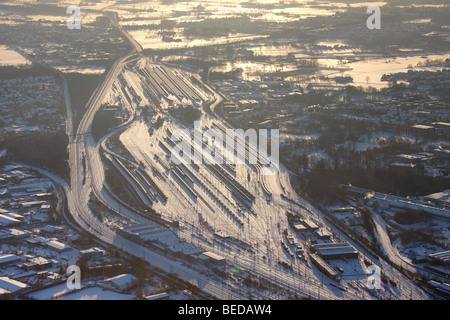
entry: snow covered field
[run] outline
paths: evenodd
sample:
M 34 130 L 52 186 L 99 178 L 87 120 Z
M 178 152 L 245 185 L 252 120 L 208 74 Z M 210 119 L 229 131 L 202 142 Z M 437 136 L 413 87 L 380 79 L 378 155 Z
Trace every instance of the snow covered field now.
M 90 74 L 102 74 L 104 73 L 106 68 L 105 67 L 95 66 L 81 66 L 83 67 L 75 66 L 57 66 L 56 69 L 64 73 L 69 73 Z
M 157 32 L 150 30 L 138 30 L 134 31 L 129 31 L 130 35 L 138 41 L 144 49 L 151 49 L 158 50 L 163 49 L 186 48 L 221 44 L 237 42 L 241 41 L 254 40 L 265 38 L 265 36 L 261 36 L 245 35 L 238 34 L 225 37 L 220 37 L 212 39 L 201 39 L 201 38 L 190 40 L 183 38 L 178 42 L 165 42 L 161 36 Z
M 0 66 L 13 66 L 30 65 L 31 61 L 19 53 L 11 49 L 4 45 L 0 45 Z
M 408 65 L 416 66 L 419 62 L 423 62 L 427 60 L 443 59 L 444 60 L 450 58 L 450 54 L 444 54 L 440 55 L 430 55 L 425 58 L 420 56 L 398 57 L 395 59 L 378 59 L 364 60 L 347 64 L 346 66 L 352 70 L 344 72 L 352 77 L 354 85 L 362 85 L 363 87 L 370 86 L 377 88 L 381 88 L 387 86 L 387 82 L 381 81 L 382 74 L 391 74 L 401 72 L 408 72 Z M 430 70 L 428 69 L 437 70 L 433 67 L 422 67 L 420 68 L 414 68 L 414 70 Z

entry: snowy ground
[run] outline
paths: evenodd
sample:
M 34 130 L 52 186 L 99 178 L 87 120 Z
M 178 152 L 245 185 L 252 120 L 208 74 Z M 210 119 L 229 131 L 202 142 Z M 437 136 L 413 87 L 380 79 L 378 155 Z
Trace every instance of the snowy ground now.
M 0 45 L 0 66 L 13 66 L 26 65 L 30 65 L 31 61 L 19 53 L 11 49 L 4 45 Z
M 91 287 L 84 283 L 81 284 L 81 290 L 72 290 L 67 288 L 67 284 L 65 283 L 59 285 L 50 287 L 46 289 L 35 292 L 28 295 L 28 297 L 32 299 L 43 300 L 131 300 L 135 299 L 135 295 L 126 294 L 122 294 L 118 293 L 98 287 Z
M 380 88 L 386 87 L 388 83 L 384 81 L 381 81 L 381 77 L 385 74 L 392 74 L 400 72 L 407 72 L 409 65 L 415 66 L 420 62 L 422 63 L 428 59 L 433 60 L 438 59 L 442 59 L 444 60 L 450 57 L 450 54 L 446 54 L 434 55 L 430 55 L 425 58 L 420 55 L 400 57 L 394 59 L 382 58 L 362 60 L 356 62 L 352 62 L 344 65 L 348 70 L 344 72 L 345 76 L 351 76 L 353 79 L 353 84 L 357 86 Z M 415 68 L 412 70 L 437 70 L 443 68 L 429 67 L 423 67 L 419 68 Z M 325 71 L 320 73 L 326 76 L 327 74 L 334 71 Z
M 350 279 L 343 279 L 347 291 L 338 288 L 339 284 L 321 286 L 324 276 L 306 260 L 289 256 L 293 249 L 283 250 L 280 240 L 286 242 L 283 230 L 290 230 L 286 216 L 286 210 L 298 213 L 301 217 L 310 219 L 320 226 L 327 226 L 319 213 L 295 193 L 290 184 L 288 172 L 282 167 L 276 175 L 262 175 L 258 167 L 247 164 L 236 165 L 234 169 L 221 165 L 231 178 L 255 196 L 250 208 L 246 208 L 242 201 L 235 197 L 230 186 L 215 174 L 209 166 L 201 165 L 197 167 L 189 165 L 181 166 L 171 163 L 170 138 L 174 131 L 181 128 L 188 129 L 162 109 L 152 113 L 153 118 L 160 116 L 165 120 L 162 126 L 154 128 L 151 120 L 146 120 L 141 116 L 137 116 L 120 136 L 120 141 L 132 157 L 131 161 L 140 164 L 140 169 L 145 171 L 168 198 L 166 202 L 159 198 L 156 191 L 152 192 L 153 201 L 152 208 L 166 219 L 179 222 L 178 235 L 187 241 L 223 256 L 235 265 L 271 279 L 277 278 L 285 283 L 303 285 L 304 292 L 317 297 L 357 299 L 372 299 L 364 280 L 365 266 L 360 260 L 335 262 Z M 223 122 L 213 116 L 202 114 L 201 118 L 203 129 L 223 127 Z M 386 294 L 378 293 L 373 297 L 385 299 L 387 294 L 403 298 L 407 295 L 403 290 L 391 292 L 386 286 Z M 277 262 L 284 262 L 292 266 L 293 270 L 285 269 L 279 266 Z M 414 286 L 404 282 L 409 294 Z M 333 238 L 340 240 L 343 236 L 333 232 Z M 305 239 L 295 235 L 298 241 L 304 244 Z M 141 91 L 140 85 L 134 84 L 135 91 Z M 189 130 L 182 140 L 190 139 Z M 391 277 L 398 277 L 400 282 L 406 281 L 393 273 Z M 120 157 L 112 151 L 110 155 L 114 157 Z M 192 191 L 187 190 L 187 184 Z M 179 179 L 180 174 L 185 178 Z

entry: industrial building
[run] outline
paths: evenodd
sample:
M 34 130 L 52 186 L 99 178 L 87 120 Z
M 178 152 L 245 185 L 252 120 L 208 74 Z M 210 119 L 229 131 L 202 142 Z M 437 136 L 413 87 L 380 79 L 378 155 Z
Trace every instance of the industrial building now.
M 429 285 L 437 291 L 444 295 L 448 297 L 450 297 L 450 284 L 446 283 L 442 283 L 432 280 L 431 279 L 428 283 Z
M 345 242 L 340 243 L 324 243 L 312 245 L 311 248 L 312 252 L 316 253 L 325 260 L 339 259 L 346 258 L 358 258 L 358 253 L 355 248 Z
M 332 234 L 325 228 L 320 228 L 315 231 L 315 232 L 319 239 L 324 240 L 330 240 L 332 236 Z
M 7 299 L 11 298 L 14 294 L 17 294 L 22 291 L 26 288 L 28 287 L 28 285 L 19 281 L 11 279 L 7 277 L 0 277 L 0 299 Z
M 450 249 L 449 251 L 437 252 L 438 253 L 429 254 L 428 256 L 428 260 L 432 263 L 438 265 L 444 266 L 448 266 L 450 263 Z
M 31 259 L 27 262 L 23 264 L 23 269 L 26 271 L 40 271 L 45 270 L 52 267 L 52 262 L 42 257 L 37 257 Z
M 81 250 L 80 253 L 82 256 L 83 257 L 89 259 L 96 259 L 106 255 L 106 252 L 104 250 L 97 247 L 92 247 L 92 248 Z
M 128 291 L 136 286 L 138 282 L 138 279 L 134 276 L 130 274 L 122 274 L 117 276 L 103 280 L 102 283 L 105 286 L 109 289 L 112 289 L 113 291 L 120 292 Z
M 152 224 L 137 224 L 118 230 L 118 233 L 131 240 L 138 243 L 144 243 L 150 241 L 154 241 L 163 240 L 163 238 L 170 238 L 174 236 L 173 232 L 168 229 L 162 228 L 156 225 Z
M 317 224 L 310 220 L 304 219 L 300 221 L 302 222 L 301 223 L 309 230 L 313 230 L 312 231 L 319 229 L 319 226 Z
M 210 262 L 215 265 L 220 266 L 226 265 L 226 259 L 219 255 L 215 254 L 216 253 L 206 251 L 199 255 L 199 259 L 208 262 Z
M 4 255 L 0 256 L 0 267 L 3 267 L 8 265 L 13 264 L 17 262 L 20 262 L 21 260 L 19 257 L 13 254 L 7 254 L 9 255 Z
M 5 214 L 0 214 L 0 225 L 9 226 L 15 226 L 20 224 L 21 222 L 21 221 L 10 216 Z
M 118 233 L 130 240 L 140 244 L 147 244 L 165 251 L 167 250 L 176 253 L 180 252 L 186 255 L 198 254 L 205 251 L 201 248 L 193 245 L 185 241 L 179 239 L 173 231 L 153 224 L 138 224 L 118 230 Z
M 294 230 L 296 230 L 298 232 L 302 232 L 307 231 L 307 229 L 303 224 L 299 223 L 294 223 L 293 226 Z

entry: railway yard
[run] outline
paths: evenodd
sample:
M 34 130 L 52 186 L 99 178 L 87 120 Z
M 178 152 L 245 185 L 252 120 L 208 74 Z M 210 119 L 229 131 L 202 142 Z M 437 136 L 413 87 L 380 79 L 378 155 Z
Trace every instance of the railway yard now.
M 244 147 L 245 154 L 238 153 L 239 161 L 225 161 L 218 163 L 200 163 L 195 151 L 202 151 L 203 159 L 218 149 L 212 137 L 204 135 L 204 131 L 224 136 L 232 128 L 215 114 L 202 112 L 198 120 L 202 128 L 185 124 L 170 115 L 168 106 L 192 106 L 200 110 L 203 105 L 220 103 L 221 97 L 194 74 L 166 65 L 156 65 L 146 59 L 141 59 L 127 64 L 114 83 L 110 94 L 106 99 L 106 103 L 113 104 L 118 102 L 132 114 L 127 125 L 115 132 L 115 142 L 109 141 L 103 149 L 102 156 L 108 170 L 121 179 L 126 189 L 130 191 L 134 206 L 126 205 L 129 212 L 135 212 L 129 218 L 137 224 L 159 225 L 164 229 L 173 229 L 180 240 L 217 255 L 226 260 L 229 267 L 245 270 L 254 276 L 264 279 L 303 297 L 321 298 L 370 298 L 373 293 L 366 290 L 367 267 L 379 261 L 368 253 L 357 250 L 321 216 L 320 212 L 296 194 L 291 185 L 289 173 L 281 164 L 274 170 L 268 172 L 269 155 L 258 155 L 256 142 L 238 133 L 236 137 L 236 146 Z M 387 294 L 402 297 L 406 291 L 399 290 L 404 284 L 392 286 L 388 282 L 384 291 L 376 293 L 374 297 L 382 297 Z M 172 151 L 184 143 L 184 150 L 193 151 L 187 155 Z M 116 198 L 105 179 L 103 188 Z M 164 118 L 163 123 L 156 126 L 154 120 L 159 117 Z M 143 105 L 148 106 L 149 114 L 143 115 Z M 331 244 L 319 250 L 314 246 Z M 264 298 L 259 292 L 255 297 Z M 195 139 L 199 134 L 203 139 Z
M 450 57 L 447 15 L 449 6 L 442 0 L 428 0 L 412 5 L 403 0 L 369 4 L 382 10 L 382 28 L 369 28 L 368 3 L 263 0 L 251 1 L 83 1 L 69 6 L 79 10 L 70 16 L 65 1 L 27 1 L 0 4 L 0 18 L 3 37 L 0 112 L 0 128 L 4 134 L 0 155 L 0 299 L 259 300 L 309 300 L 448 300 L 450 214 L 448 93 Z M 78 14 L 82 27 L 73 29 L 68 22 Z M 190 314 L 187 301 L 177 314 Z M 71 287 L 69 278 L 82 285 Z M 294 303 L 295 313 L 305 312 Z

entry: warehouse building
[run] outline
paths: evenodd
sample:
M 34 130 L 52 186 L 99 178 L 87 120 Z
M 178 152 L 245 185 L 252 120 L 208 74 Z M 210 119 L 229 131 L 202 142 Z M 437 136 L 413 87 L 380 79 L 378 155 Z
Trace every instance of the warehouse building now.
M 324 240 L 330 240 L 332 236 L 331 232 L 325 228 L 320 228 L 315 231 L 315 232 L 319 239 Z
M 11 254 L 7 254 L 9 255 L 4 255 L 0 256 L 0 267 L 2 267 L 17 263 L 17 262 L 21 262 L 21 260 L 18 256 Z
M 60 252 L 71 250 L 71 247 L 64 243 L 60 241 L 55 240 L 51 240 L 45 243 L 45 245 L 50 249 L 55 251 Z
M 88 259 L 95 259 L 100 258 L 106 255 L 106 253 L 104 250 L 97 247 L 94 247 L 87 249 L 79 251 L 83 258 L 84 257 Z
M 137 243 L 141 243 L 142 244 L 146 242 L 153 241 L 163 240 L 165 238 L 170 238 L 174 237 L 174 233 L 170 230 L 165 228 L 162 228 L 156 225 L 150 224 L 139 224 L 131 226 L 118 230 L 118 233 L 127 238 Z
M 0 214 L 0 225 L 7 226 L 13 226 L 18 225 L 22 222 L 21 221 L 10 216 L 5 214 Z
M 29 286 L 28 285 L 19 281 L 11 279 L 7 277 L 0 277 L 0 299 L 11 299 L 14 295 L 19 293 Z
M 138 282 L 138 279 L 134 276 L 130 274 L 122 274 L 120 275 L 106 279 L 102 281 L 102 285 L 106 286 L 107 288 L 117 292 L 124 292 L 129 290 L 137 286 Z
M 448 297 L 450 297 L 450 284 L 446 283 L 442 283 L 432 280 L 428 282 L 429 285 L 442 294 Z
M 312 231 L 319 229 L 319 226 L 317 224 L 310 220 L 304 219 L 300 221 L 302 222 L 301 223 L 309 230 L 313 230 Z
M 431 263 L 437 265 L 446 266 L 450 265 L 450 250 L 448 251 L 439 252 L 431 254 L 428 255 L 428 259 L 430 262 Z
M 225 258 L 216 254 L 212 252 L 211 252 L 206 251 L 199 255 L 199 259 L 205 261 L 205 262 L 209 262 L 215 265 L 220 266 L 226 265 L 227 262 Z
M 303 224 L 299 223 L 295 223 L 291 226 L 293 227 L 295 231 L 299 232 L 303 232 L 307 231 L 307 229 Z
M 174 232 L 166 228 L 151 224 L 139 224 L 128 227 L 119 230 L 118 233 L 134 242 L 141 244 L 148 244 L 163 250 L 168 250 L 174 253 L 181 253 L 188 255 L 198 254 L 205 251 L 201 248 L 196 246 L 183 240 L 180 240 Z
M 355 248 L 354 248 L 349 244 L 344 242 L 342 243 L 326 243 L 316 244 L 311 246 L 311 250 L 316 253 L 325 260 L 340 259 L 347 258 L 351 259 L 354 258 L 358 258 L 358 253 Z

